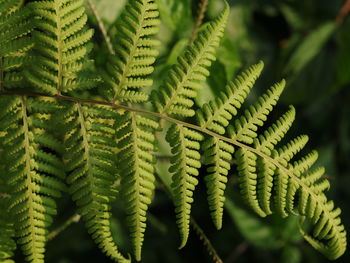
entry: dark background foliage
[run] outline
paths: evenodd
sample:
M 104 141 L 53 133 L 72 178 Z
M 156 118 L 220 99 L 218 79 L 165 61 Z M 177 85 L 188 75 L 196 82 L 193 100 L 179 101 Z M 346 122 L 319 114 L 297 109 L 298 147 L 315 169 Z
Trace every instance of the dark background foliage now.
M 250 97 L 248 103 L 252 101 L 269 86 L 283 78 L 287 80 L 287 86 L 278 106 L 272 115 L 276 117 L 285 111 L 289 104 L 295 104 L 297 111 L 297 117 L 289 137 L 301 134 L 309 134 L 310 140 L 307 150 L 318 149 L 320 156 L 318 163 L 326 167 L 331 186 L 328 196 L 342 209 L 342 221 L 349 230 L 350 212 L 349 208 L 350 188 L 350 17 L 342 19 L 340 11 L 346 0 L 230 0 L 231 13 L 224 39 L 218 51 L 218 58 L 211 68 L 211 75 L 206 83 L 207 87 L 198 97 L 197 101 L 200 105 L 216 95 L 237 72 L 262 59 L 265 63 L 264 71 Z M 328 262 L 325 258 L 309 246 L 298 233 L 297 218 L 282 219 L 275 215 L 262 220 L 250 212 L 240 199 L 236 172 L 232 170 L 227 192 L 228 199 L 222 231 L 216 231 L 210 219 L 205 198 L 205 187 L 203 182 L 199 185 L 195 197 L 193 216 L 202 228 L 225 263 L 240 262 L 275 262 L 288 263 L 311 262 Z M 186 262 L 213 262 L 202 242 L 192 230 L 189 242 L 184 249 L 178 251 L 179 237 L 176 227 L 173 205 L 164 191 L 159 187 L 150 210 L 149 221 L 143 253 L 143 262 L 165 262 L 169 263 Z M 154 76 L 155 80 L 154 87 L 159 87 L 162 75 L 174 62 L 189 40 L 197 13 L 199 1 L 181 0 L 157 0 L 161 12 L 162 26 L 158 37 L 162 42 Z M 47 249 L 47 262 L 53 263 L 110 262 L 93 243 L 84 228 L 83 222 L 72 225 L 49 243 Z M 115 34 L 114 27 L 126 0 L 95 0 L 97 8 L 111 36 Z M 113 228 L 115 236 L 123 251 L 131 251 L 126 226 L 123 204 L 116 201 L 113 210 Z M 108 54 L 94 17 L 90 14 L 90 26 L 95 28 L 93 57 L 96 61 L 97 67 L 102 66 Z M 74 214 L 74 206 L 68 197 L 59 201 L 59 214 L 53 228 L 57 227 Z M 209 5 L 205 17 L 205 21 L 216 16 L 223 7 L 223 0 L 209 0 Z M 158 163 L 159 176 L 170 179 L 162 159 Z M 350 253 L 348 252 L 337 262 L 350 262 Z

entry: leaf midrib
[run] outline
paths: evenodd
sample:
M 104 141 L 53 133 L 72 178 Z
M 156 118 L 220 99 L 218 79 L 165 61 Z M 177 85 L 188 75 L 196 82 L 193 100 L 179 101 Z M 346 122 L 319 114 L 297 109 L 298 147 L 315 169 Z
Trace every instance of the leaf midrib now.
M 44 93 L 36 92 L 7 91 L 6 91 L 0 91 L 0 95 L 7 95 L 38 96 L 54 98 L 61 100 L 71 101 L 81 103 L 109 106 L 113 108 L 123 109 L 127 111 L 138 113 L 143 115 L 147 115 L 166 120 L 173 123 L 179 124 L 185 127 L 204 133 L 222 140 L 238 147 L 243 148 L 254 153 L 272 163 L 282 171 L 303 188 L 307 190 L 310 195 L 314 198 L 320 206 L 327 217 L 332 223 L 332 227 L 337 229 L 338 225 L 334 224 L 334 220 L 330 213 L 323 203 L 312 190 L 311 188 L 301 181 L 301 179 L 295 176 L 292 171 L 288 169 L 284 166 L 277 160 L 269 156 L 250 146 L 233 139 L 226 137 L 196 125 L 192 124 L 170 117 L 167 115 L 159 113 L 131 107 L 124 105 L 116 104 L 111 102 L 76 98 L 68 96 L 62 95 L 53 95 Z M 337 237 L 340 241 L 341 238 L 339 236 L 340 232 L 337 230 Z

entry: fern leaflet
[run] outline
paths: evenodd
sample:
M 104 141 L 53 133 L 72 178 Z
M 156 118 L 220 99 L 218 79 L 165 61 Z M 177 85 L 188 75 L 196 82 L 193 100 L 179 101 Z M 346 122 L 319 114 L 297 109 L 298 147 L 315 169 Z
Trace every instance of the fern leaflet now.
M 146 215 L 148 207 L 152 200 L 155 187 L 155 176 L 154 178 L 155 169 L 153 165 L 155 161 L 153 155 L 155 139 L 153 132 L 158 126 L 158 123 L 148 118 L 143 117 L 134 113 L 126 113 L 117 120 L 118 125 L 116 133 L 118 140 L 118 166 L 121 170 L 122 178 L 122 194 L 126 202 L 129 225 L 131 232 L 134 249 L 135 258 L 139 261 L 141 258 L 141 252 L 144 236 L 144 232 L 146 228 Z
M 0 261 L 7 263 L 14 263 L 14 261 L 10 259 L 13 257 L 14 251 L 16 248 L 16 244 L 14 240 L 15 233 L 14 226 L 13 222 L 14 220 L 12 216 L 9 212 L 10 200 L 10 196 L 11 190 L 7 183 L 7 177 L 5 168 L 5 164 L 1 161 L 0 162 L 0 208 L 2 212 L 0 215 L 0 227 L 2 231 L 0 238 Z M 5 160 L 4 159 L 3 146 L 0 143 L 0 160 Z M 0 138 L 5 135 L 0 132 Z
M 26 8 L 19 9 L 21 2 L 20 0 L 2 0 L 0 3 L 0 90 L 14 88 L 23 85 L 22 66 L 30 58 L 25 54 L 32 46 L 31 40 L 26 36 L 32 31 L 33 26 L 29 18 L 30 14 L 29 10 Z
M 95 87 L 99 80 L 95 77 L 87 77 L 81 73 L 86 63 L 86 56 L 90 48 L 87 42 L 92 38 L 93 30 L 84 28 L 87 21 L 83 0 L 70 1 L 66 0 L 49 0 L 47 1 L 39 1 L 30 3 L 29 5 L 35 17 L 34 21 L 36 29 L 33 33 L 33 37 L 35 44 L 33 54 L 36 58 L 35 62 L 26 73 L 26 77 L 31 84 L 40 91 L 50 94 L 58 94 L 78 89 L 83 89 Z
M 67 181 L 70 186 L 70 192 L 78 207 L 78 213 L 82 215 L 89 233 L 102 250 L 115 261 L 122 262 L 130 262 L 130 260 L 124 258 L 118 250 L 111 233 L 110 226 L 110 221 L 111 213 L 110 202 L 115 199 L 116 194 L 116 190 L 113 186 L 116 179 L 112 152 L 114 143 L 114 131 L 109 122 L 116 116 L 104 108 L 82 106 L 78 103 L 67 105 L 64 116 L 65 121 L 64 139 L 66 150 L 64 156 L 64 160 L 68 176 Z
M 151 37 L 158 32 L 159 14 L 155 0 L 132 0 L 127 5 L 122 15 L 119 31 L 116 36 L 116 56 L 110 56 L 104 78 L 110 89 L 107 95 L 111 101 L 146 103 L 149 95 L 140 89 L 152 86 L 152 80 L 148 77 L 153 71 L 153 64 L 158 53 L 155 47 L 160 43 Z M 125 202 L 127 206 L 127 211 L 135 257 L 138 262 L 141 258 L 141 252 L 146 226 L 146 214 L 153 195 L 155 178 L 154 159 L 152 154 L 155 150 L 154 141 L 154 132 L 158 125 L 155 121 L 147 117 L 142 117 L 132 113 L 125 113 L 120 115 L 116 123 L 116 131 L 119 151 L 117 155 L 118 164 L 122 172 L 121 186 Z
M 197 91 L 202 88 L 202 83 L 209 74 L 208 68 L 213 60 L 215 60 L 215 49 L 220 43 L 229 13 L 229 8 L 228 5 L 222 14 L 215 20 L 208 23 L 204 29 L 200 32 L 194 43 L 188 46 L 184 52 L 183 55 L 178 58 L 178 62 L 169 72 L 166 78 L 164 85 L 160 88 L 159 92 L 153 92 L 152 100 L 158 112 L 168 115 L 173 114 L 179 116 L 192 116 L 196 113 L 191 108 L 193 105 L 193 98 L 196 97 Z
M 210 74 L 207 69 L 215 58 L 215 48 L 218 46 L 223 33 L 230 8 L 226 7 L 222 14 L 216 19 L 208 24 L 198 35 L 197 39 L 193 43 L 187 47 L 182 56 L 178 57 L 178 63 L 169 72 L 164 85 L 161 87 L 159 92 L 152 92 L 152 102 L 160 114 L 184 116 L 194 116 L 194 111 L 190 108 L 194 105 L 192 99 L 196 96 L 197 92 L 202 86 L 201 82 Z M 200 165 L 199 143 L 202 139 L 202 135 L 179 124 L 175 124 L 168 130 L 166 139 L 170 144 L 174 155 L 172 158 L 172 166 L 169 171 L 173 174 L 173 181 L 172 185 L 175 203 L 175 210 L 177 217 L 177 222 L 180 232 L 181 241 L 180 248 L 186 244 L 189 233 L 189 229 L 190 215 L 193 192 L 199 181 L 193 176 L 197 176 Z M 180 158 L 189 158 L 184 161 Z
M 56 206 L 53 198 L 60 197 L 61 191 L 65 190 L 65 186 L 61 181 L 65 176 L 64 172 L 60 170 L 61 166 L 60 161 L 54 156 L 44 152 L 42 148 L 48 148 L 57 153 L 62 151 L 61 146 L 55 139 L 47 134 L 44 130 L 40 128 L 40 124 L 43 120 L 36 114 L 34 105 L 31 105 L 31 101 L 24 98 L 14 97 L 9 100 L 7 104 L 2 102 L 3 112 L 8 112 L 1 120 L 1 129 L 5 131 L 6 135 L 2 138 L 5 152 L 7 153 L 6 170 L 9 174 L 8 184 L 12 187 L 12 191 L 9 208 L 15 219 L 15 226 L 19 243 L 28 261 L 33 262 L 44 262 L 45 243 L 47 238 L 47 227 L 52 223 L 52 216 L 56 214 Z
M 158 18 L 159 14 L 155 0 L 133 0 L 128 2 L 125 10 L 122 15 L 122 20 L 115 41 L 116 49 L 116 56 L 111 56 L 107 65 L 107 71 L 104 78 L 106 82 L 111 88 L 110 96 L 114 101 L 131 102 L 144 102 L 148 100 L 148 95 L 139 89 L 152 86 L 152 80 L 146 77 L 153 72 L 153 64 L 158 53 L 155 47 L 159 45 L 159 41 L 150 37 L 158 32 L 158 25 L 160 22 Z
M 225 130 L 233 116 L 237 115 L 237 109 L 239 109 L 244 101 L 250 90 L 254 84 L 256 79 L 260 74 L 264 64 L 261 62 L 253 66 L 236 78 L 235 82 L 230 83 L 217 99 L 208 104 L 205 104 L 197 113 L 197 118 L 200 125 L 203 129 L 207 129 L 221 134 L 225 134 Z M 234 149 L 230 144 L 214 137 L 210 137 L 203 143 L 204 159 L 204 164 L 208 166 L 207 170 L 208 174 L 205 177 L 208 191 L 208 201 L 213 221 L 217 229 L 221 229 L 222 225 L 223 206 L 225 201 L 224 192 L 226 187 L 228 171 L 230 170 L 230 163 Z
M 328 202 L 323 192 L 328 188 L 328 182 L 323 180 L 317 183 L 314 175 L 312 180 L 306 179 L 314 172 L 308 172 L 317 159 L 317 152 L 312 152 L 300 160 L 293 163 L 289 162 L 304 146 L 308 137 L 302 136 L 292 141 L 278 151 L 273 148 L 282 139 L 290 127 L 294 119 L 295 112 L 293 107 L 257 139 L 257 127 L 262 126 L 272 108 L 276 103 L 283 89 L 284 81 L 272 87 L 265 95 L 260 97 L 258 102 L 245 111 L 245 114 L 235 121 L 234 125 L 228 128 L 229 135 L 240 148 L 236 153 L 236 160 L 238 164 L 239 178 L 242 195 L 252 209 L 261 216 L 265 216 L 275 210 L 285 217 L 291 214 L 298 214 L 302 216 L 302 222 L 308 219 L 314 224 L 314 229 L 311 235 L 306 234 L 301 230 L 306 240 L 317 249 L 332 259 L 339 257 L 346 249 L 346 232 L 338 217 L 341 210 L 334 208 L 333 202 Z M 254 145 L 251 147 L 241 142 Z M 271 192 L 275 188 L 275 193 Z M 294 197 L 298 195 L 298 200 Z
M 13 223 L 13 219 L 8 213 L 9 202 L 8 197 L 0 197 L 0 208 L 3 212 L 0 216 L 0 227 L 3 231 L 0 237 L 0 261 L 6 263 L 14 263 L 14 261 L 10 259 L 13 257 L 14 252 L 13 252 L 16 248 L 16 244 L 13 238 L 15 234 Z M 4 181 L 0 183 L 4 184 Z M 5 193 L 1 193 L 0 195 L 2 195 Z
M 189 234 L 189 228 L 191 205 L 193 201 L 193 193 L 198 182 L 198 181 L 195 177 L 199 175 L 199 169 L 201 165 L 200 160 L 200 142 L 203 138 L 202 134 L 177 124 L 175 124 L 168 130 L 166 139 L 170 144 L 172 151 L 171 166 L 169 170 L 173 175 L 173 181 L 172 185 L 175 205 L 176 209 L 175 209 L 178 227 L 179 227 L 181 240 L 180 248 L 185 247 Z
M 86 27 L 87 18 L 83 0 L 51 0 L 30 2 L 26 8 L 20 0 L 0 0 L 0 93 L 4 95 L 0 99 L 0 208 L 8 213 L 9 217 L 0 216 L 0 230 L 7 229 L 0 237 L 0 259 L 10 263 L 16 243 L 22 248 L 28 262 L 43 262 L 48 229 L 56 212 L 55 200 L 66 188 L 65 181 L 90 234 L 102 251 L 117 262 L 130 262 L 118 250 L 111 231 L 111 203 L 119 194 L 124 197 L 135 257 L 140 260 L 146 226 L 147 212 L 153 199 L 155 186 L 155 162 L 156 142 L 155 131 L 159 129 L 159 123 L 143 114 L 173 122 L 166 134 L 172 153 L 170 170 L 176 217 L 181 239 L 180 247 L 184 246 L 188 240 L 191 207 L 201 165 L 201 152 L 207 169 L 206 181 L 210 214 L 216 227 L 221 228 L 225 198 L 224 194 L 233 156 L 236 162 L 242 197 L 255 212 L 263 217 L 275 212 L 284 217 L 291 215 L 300 216 L 300 231 L 308 242 L 331 259 L 339 258 L 346 249 L 346 232 L 340 220 L 340 210 L 324 195 L 330 186 L 324 175 L 324 168 L 313 168 L 318 156 L 316 150 L 297 160 L 296 155 L 302 151 L 309 138 L 305 135 L 297 137 L 286 144 L 282 141 L 294 121 L 295 111 L 293 106 L 269 127 L 265 129 L 268 116 L 277 102 L 284 88 L 284 81 L 273 86 L 238 117 L 238 112 L 263 68 L 262 62 L 251 67 L 227 85 L 219 96 L 195 111 L 194 99 L 209 73 L 208 68 L 215 59 L 215 50 L 222 38 L 229 11 L 228 5 L 218 18 L 205 25 L 194 42 L 188 46 L 170 71 L 159 90 L 152 91 L 151 100 L 156 112 L 130 107 L 134 103 L 146 103 L 149 99 L 148 92 L 142 89 L 152 86 L 151 76 L 159 42 L 151 37 L 158 31 L 159 15 L 155 0 L 130 0 L 123 13 L 115 41 L 116 56 L 109 57 L 104 74 L 105 85 L 98 90 L 107 98 L 103 101 L 68 97 L 78 91 L 96 87 L 100 80 L 92 71 L 86 74 L 89 63 L 87 57 L 93 32 Z M 198 125 L 179 120 L 195 115 Z M 25 88 L 24 92 L 7 90 L 13 88 Z M 61 103 L 57 99 L 69 101 Z M 27 81 L 31 87 L 27 90 Z

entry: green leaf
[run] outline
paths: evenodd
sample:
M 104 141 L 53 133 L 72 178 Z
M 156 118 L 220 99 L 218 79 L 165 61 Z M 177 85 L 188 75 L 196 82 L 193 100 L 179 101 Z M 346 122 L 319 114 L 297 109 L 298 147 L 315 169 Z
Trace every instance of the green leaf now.
M 282 241 L 276 238 L 274 231 L 271 227 L 264 223 L 254 215 L 239 207 L 234 204 L 231 200 L 227 198 L 225 205 L 226 210 L 229 214 L 233 221 L 234 221 L 240 232 L 244 237 L 246 239 L 255 246 L 262 248 L 270 249 L 274 249 L 279 248 L 283 245 Z
M 161 19 L 165 25 L 171 29 L 172 31 L 176 31 L 179 35 L 182 35 L 188 33 L 192 28 L 193 21 L 191 11 L 191 1 L 185 0 L 156 0 L 159 8 Z
M 297 263 L 301 262 L 302 257 L 301 254 L 300 250 L 297 247 L 293 246 L 288 246 L 283 249 L 281 260 L 280 262 L 283 263 Z
M 336 24 L 333 22 L 329 22 L 323 24 L 307 36 L 303 42 L 299 46 L 291 57 L 285 68 L 285 72 L 297 72 L 301 71 L 306 64 L 307 64 L 317 55 L 334 32 L 336 28 Z
M 288 25 L 292 27 L 293 29 L 298 30 L 302 28 L 303 28 L 304 22 L 302 18 L 299 13 L 295 9 L 290 6 L 286 4 L 281 4 L 280 6 L 280 10 L 284 17 L 288 23 Z
M 166 64 L 170 66 L 175 64 L 177 63 L 177 59 L 182 53 L 185 49 L 188 43 L 188 39 L 186 38 L 182 38 L 184 39 L 181 39 L 175 44 L 171 50 L 169 55 L 166 61 Z
M 125 0 L 95 0 L 95 3 L 98 13 L 102 19 L 108 23 L 108 24 L 112 24 L 117 18 L 122 10 L 127 1 Z
M 336 92 L 345 87 L 350 81 L 350 58 L 349 60 L 350 54 L 350 38 L 348 28 L 343 28 L 345 29 L 341 30 L 339 36 L 337 40 L 339 48 L 337 53 L 336 60 L 336 77 L 337 79 L 333 88 L 333 91 Z
M 241 65 L 241 64 L 238 52 L 239 52 L 239 48 L 237 44 L 237 40 L 236 42 L 232 40 L 228 37 L 228 33 L 226 33 L 223 38 L 219 47 L 217 51 L 217 58 L 224 66 L 224 73 L 226 73 L 226 76 L 227 80 L 232 80 L 233 76 L 236 71 Z M 216 75 L 214 71 L 212 75 Z M 223 84 L 222 87 L 224 86 Z

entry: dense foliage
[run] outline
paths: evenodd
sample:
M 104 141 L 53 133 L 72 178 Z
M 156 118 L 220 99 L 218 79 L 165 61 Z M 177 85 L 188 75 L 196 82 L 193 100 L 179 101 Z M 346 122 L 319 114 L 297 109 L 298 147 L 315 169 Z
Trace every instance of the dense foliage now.
M 319 257 L 302 244 L 302 237 L 313 247 L 330 259 L 337 259 L 346 251 L 346 231 L 341 222 L 341 211 L 325 194 L 331 183 L 345 180 L 347 144 L 349 128 L 346 116 L 347 104 L 329 106 L 329 116 L 340 116 L 339 141 L 325 127 L 336 122 L 324 115 L 324 105 L 339 99 L 346 101 L 349 80 L 346 45 L 347 14 L 350 10 L 349 2 L 333 10 L 338 16 L 332 20 L 301 22 L 315 6 L 291 1 L 259 4 L 254 1 L 236 2 L 231 9 L 224 1 L 214 0 L 191 4 L 187 1 L 157 0 L 104 1 L 78 0 L 20 1 L 0 0 L 0 209 L 0 258 L 5 262 L 21 261 L 38 262 L 56 262 L 59 254 L 60 262 L 101 261 L 102 254 L 87 251 L 91 245 L 79 225 L 69 226 L 82 218 L 86 229 L 101 251 L 115 262 L 130 262 L 133 258 L 147 262 L 185 262 L 197 253 L 201 244 L 189 235 L 191 226 L 209 254 L 203 253 L 203 261 L 221 262 L 220 256 L 227 256 L 227 262 L 253 260 L 257 254 L 276 261 L 295 262 Z M 311 142 L 317 144 L 313 138 L 326 141 L 319 154 L 307 146 L 309 136 L 297 134 L 311 130 Z M 296 110 L 289 103 L 298 104 L 306 113 L 295 121 Z M 319 61 L 322 55 L 328 60 L 334 50 L 338 52 L 333 64 Z M 224 232 L 214 232 L 207 223 L 209 210 L 215 229 L 229 229 Z M 180 241 L 173 231 L 174 215 L 180 235 Z M 282 77 L 288 80 L 283 80 L 266 90 L 265 86 Z M 175 255 L 176 242 L 186 249 Z M 240 242 L 230 255 L 232 240 Z M 243 71 L 238 68 L 248 63 L 254 65 Z M 261 74 L 265 65 L 256 58 L 263 58 L 268 68 Z M 238 228 L 242 237 L 232 236 Z M 315 94 L 314 85 L 324 90 Z M 342 193 L 342 187 L 337 187 L 337 197 Z M 244 257 L 246 248 L 254 252 Z M 171 199 L 176 211 L 171 213 Z M 22 253 L 13 254 L 17 246 Z M 324 72 L 314 67 L 321 64 Z M 336 172 L 341 177 L 331 180 Z M 152 254 L 156 246 L 162 250 Z

